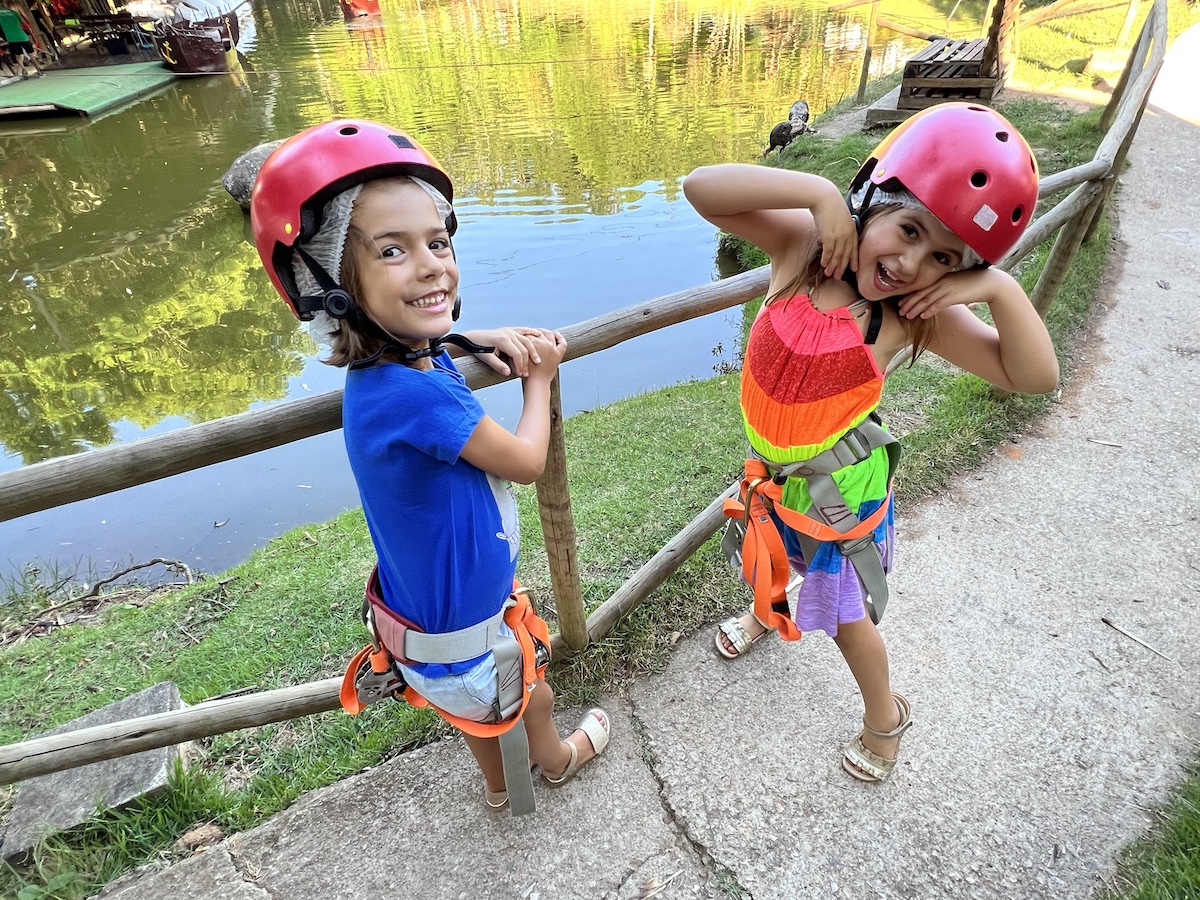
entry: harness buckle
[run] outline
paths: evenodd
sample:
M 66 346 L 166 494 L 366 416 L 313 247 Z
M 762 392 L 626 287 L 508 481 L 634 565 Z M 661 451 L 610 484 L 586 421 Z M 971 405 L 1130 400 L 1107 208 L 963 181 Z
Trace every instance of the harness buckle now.
M 837 545 L 843 554 L 848 558 L 860 552 L 869 547 L 874 545 L 874 532 L 868 532 L 868 533 L 856 539 L 848 541 L 838 541 Z
M 363 660 L 354 678 L 354 686 L 359 702 L 365 707 L 391 697 L 400 698 L 407 685 L 392 665 L 382 672 L 375 671 L 369 658 Z
M 763 484 L 774 479 L 769 475 L 757 477 L 750 481 L 747 487 L 745 498 L 743 517 L 743 522 L 747 527 L 751 517 L 751 501 L 757 489 Z M 763 495 L 762 500 L 765 507 L 769 508 L 770 499 Z
M 839 442 L 854 457 L 850 465 L 854 465 L 864 461 L 872 455 L 872 449 L 868 440 L 861 434 L 857 428 L 852 428 L 845 433 Z
M 362 615 L 363 622 L 368 631 L 373 652 L 378 653 L 384 648 L 379 638 L 375 622 L 374 611 L 369 601 L 364 600 Z

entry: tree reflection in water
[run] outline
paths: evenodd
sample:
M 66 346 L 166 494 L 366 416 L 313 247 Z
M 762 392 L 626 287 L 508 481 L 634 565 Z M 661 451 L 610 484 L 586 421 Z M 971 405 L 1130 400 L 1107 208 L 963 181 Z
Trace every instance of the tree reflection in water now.
M 714 235 L 682 202 L 680 181 L 696 164 L 757 157 L 771 128 L 801 96 L 814 115 L 856 91 L 863 47 L 859 12 L 771 0 L 749 7 L 741 3 L 510 3 L 400 0 L 383 6 L 383 15 L 345 22 L 336 3 L 258 1 L 255 7 L 260 42 L 238 76 L 183 80 L 116 113 L 88 123 L 43 120 L 32 127 L 0 126 L 0 249 L 13 277 L 0 276 L 0 438 L 9 468 L 248 409 L 304 390 L 303 380 L 336 387 L 336 372 L 312 376 L 317 350 L 270 289 L 250 243 L 243 215 L 221 187 L 219 178 L 242 151 L 336 115 L 377 118 L 414 131 L 454 175 L 463 227 L 458 244 L 470 325 L 513 322 L 559 326 L 711 279 Z M 590 387 L 571 402 L 577 408 L 712 370 L 711 346 L 731 339 L 722 325 L 608 354 L 603 377 L 581 362 L 563 375 Z M 891 38 L 872 49 L 879 71 L 896 68 L 912 46 Z M 945 26 L 931 6 L 929 28 Z

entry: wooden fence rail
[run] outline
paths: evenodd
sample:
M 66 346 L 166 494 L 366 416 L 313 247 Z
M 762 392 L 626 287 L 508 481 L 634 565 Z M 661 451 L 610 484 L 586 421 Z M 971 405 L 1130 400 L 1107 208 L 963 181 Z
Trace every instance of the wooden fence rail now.
M 341 391 L 224 419 L 115 448 L 47 462 L 0 475 L 4 519 L 165 477 L 340 427 Z M 0 746 L 0 785 L 117 756 L 337 708 L 338 678 L 305 685 L 201 703 L 192 708 Z M 1035 221 L 1001 266 L 1009 269 L 1057 231 L 1058 235 L 1031 298 L 1043 317 L 1084 237 L 1090 232 L 1125 158 L 1165 52 L 1167 0 L 1155 0 L 1102 121 L 1112 124 L 1092 161 L 1045 178 L 1039 189 L 1043 197 L 1075 186 L 1067 197 Z M 552 638 L 555 652 L 572 652 L 604 637 L 722 526 L 722 500 L 733 493 L 733 485 L 713 501 L 590 615 L 586 615 L 580 590 L 561 426 L 561 399 L 556 385 L 553 395 L 556 420 L 546 472 L 537 488 L 561 631 Z M 568 360 L 596 352 L 639 335 L 746 302 L 764 293 L 770 273 L 764 268 L 639 304 L 562 329 L 569 342 Z M 474 359 L 463 359 L 461 368 L 473 390 L 505 380 Z
M 123 489 L 246 455 L 341 428 L 342 390 L 334 391 L 204 423 L 130 443 L 50 460 L 0 474 L 0 521 Z M 744 303 L 764 293 L 768 275 L 761 269 L 629 306 L 562 329 L 569 345 L 564 362 L 607 349 L 629 339 L 694 318 Z M 473 358 L 462 358 L 459 367 L 473 391 L 508 379 Z

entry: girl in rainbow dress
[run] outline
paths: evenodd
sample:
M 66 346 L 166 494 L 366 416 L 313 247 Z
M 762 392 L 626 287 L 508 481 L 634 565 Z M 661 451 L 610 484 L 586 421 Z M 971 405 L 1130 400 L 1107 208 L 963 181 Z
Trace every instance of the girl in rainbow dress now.
M 915 357 L 927 350 L 1009 392 L 1044 393 L 1056 388 L 1059 374 L 1056 354 L 1046 328 L 1018 282 L 994 265 L 1012 249 L 1032 218 L 1038 194 L 1037 164 L 1025 140 L 1001 114 L 982 106 L 954 102 L 925 109 L 896 128 L 870 155 L 846 194 L 821 176 L 754 165 L 703 166 L 686 177 L 684 193 L 704 219 L 759 246 L 771 260 L 766 301 L 750 329 L 742 371 L 741 408 L 750 451 L 739 509 L 745 507 L 748 530 L 740 547 L 746 579 L 756 586 L 753 610 L 720 624 L 716 648 L 732 660 L 773 629 L 792 641 L 808 630 L 823 630 L 834 639 L 862 693 L 864 729 L 844 750 L 842 765 L 851 776 L 863 781 L 886 781 L 894 768 L 900 737 L 912 722 L 909 701 L 891 688 L 887 651 L 877 627 L 886 599 L 894 536 L 889 490 L 899 447 L 875 415 L 888 366 L 906 350 Z M 803 575 L 793 620 L 785 593 L 789 566 Z M 987 304 L 993 326 L 980 319 L 970 307 Z

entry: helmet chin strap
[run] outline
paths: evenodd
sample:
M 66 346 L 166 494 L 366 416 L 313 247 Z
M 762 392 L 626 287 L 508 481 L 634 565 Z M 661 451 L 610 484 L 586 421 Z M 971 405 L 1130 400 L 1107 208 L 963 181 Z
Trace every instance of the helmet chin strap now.
M 495 347 L 478 344 L 459 334 L 452 332 L 438 338 L 430 339 L 426 347 L 417 351 L 395 337 L 357 305 L 347 291 L 337 285 L 323 267 L 298 244 L 296 249 L 323 291 L 322 295 L 304 299 L 319 300 L 326 313 L 335 319 L 370 324 L 380 331 L 387 340 L 373 355 L 350 364 L 349 369 L 360 369 L 372 366 L 386 353 L 392 353 L 402 364 L 411 365 L 422 359 L 432 357 L 441 353 L 443 344 L 453 344 L 473 354 L 495 353 Z M 456 295 L 452 311 L 452 321 L 458 321 L 461 311 L 461 297 Z
M 371 367 L 386 353 L 392 353 L 402 364 L 411 365 L 421 359 L 441 354 L 443 344 L 453 344 L 473 354 L 483 354 L 495 352 L 496 347 L 480 345 L 457 333 L 449 333 L 441 337 L 430 339 L 427 347 L 420 350 L 413 350 L 402 342 L 390 341 L 386 343 L 370 356 L 349 364 L 349 369 L 359 369 Z
M 876 188 L 875 183 L 869 180 L 862 200 L 857 209 L 855 209 L 852 199 L 856 187 L 852 185 L 850 190 L 846 194 L 845 200 L 855 226 L 857 230 L 861 231 L 861 219 L 863 211 L 868 208 Z

